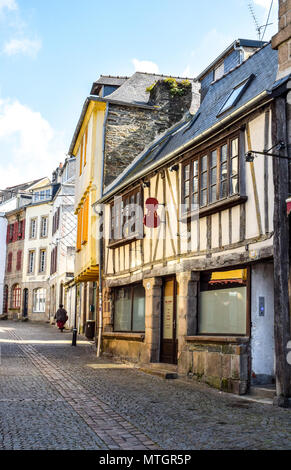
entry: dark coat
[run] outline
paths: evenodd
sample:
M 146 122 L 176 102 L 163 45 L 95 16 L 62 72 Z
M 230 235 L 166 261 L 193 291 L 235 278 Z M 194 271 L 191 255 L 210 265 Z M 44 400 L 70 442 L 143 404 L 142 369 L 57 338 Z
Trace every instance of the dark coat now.
M 60 321 L 65 323 L 66 322 L 68 318 L 67 315 L 67 311 L 63 308 L 59 308 L 57 312 L 56 311 L 56 315 L 55 317 L 57 321 Z

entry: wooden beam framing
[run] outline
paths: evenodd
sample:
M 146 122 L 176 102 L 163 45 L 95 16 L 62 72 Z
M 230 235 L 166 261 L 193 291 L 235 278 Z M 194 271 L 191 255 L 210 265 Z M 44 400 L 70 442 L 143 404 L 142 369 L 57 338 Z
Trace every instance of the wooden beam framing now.
M 251 173 L 255 203 L 256 212 L 258 228 L 259 234 L 262 235 L 262 226 L 260 208 L 257 188 L 255 171 L 254 166 L 254 162 L 250 162 L 249 164 Z M 250 135 L 249 122 L 246 127 L 247 140 L 248 144 L 248 151 L 252 150 L 251 137 Z

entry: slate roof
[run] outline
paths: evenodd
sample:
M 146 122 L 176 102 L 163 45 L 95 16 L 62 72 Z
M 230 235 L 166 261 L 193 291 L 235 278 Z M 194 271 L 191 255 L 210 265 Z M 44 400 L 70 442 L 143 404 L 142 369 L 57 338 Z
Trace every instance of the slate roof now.
M 136 72 L 120 87 L 108 96 L 108 101 L 116 101 L 128 103 L 145 106 L 146 105 L 150 105 L 149 101 L 150 93 L 146 92 L 146 88 L 150 86 L 157 81 L 172 76 L 152 74 L 141 72 Z M 179 80 L 183 80 L 183 78 L 179 77 L 171 77 Z
M 212 83 L 196 114 L 190 120 L 179 123 L 180 129 L 175 125 L 171 132 L 166 132 L 163 136 L 158 138 L 148 149 L 139 154 L 120 176 L 113 181 L 104 191 L 104 198 L 120 186 L 151 165 L 158 162 L 165 157 L 193 140 L 230 114 L 237 110 L 264 91 L 278 86 L 278 82 L 275 84 L 278 64 L 277 51 L 272 49 L 271 44 L 269 43 L 256 52 L 241 64 L 237 66 L 218 80 Z M 233 88 L 251 76 L 253 73 L 255 75 L 246 90 L 235 105 L 221 115 L 218 114 Z
M 125 77 L 115 76 L 111 76 L 101 75 L 99 79 L 93 83 L 90 94 L 95 94 L 99 93 L 100 89 L 103 85 L 112 86 L 120 86 L 130 77 L 124 76 Z
M 268 42 L 264 41 L 245 39 L 240 38 L 234 41 L 213 61 L 197 76 L 198 81 L 199 80 L 207 74 L 219 61 L 230 53 L 234 48 L 235 47 L 243 47 L 260 48 L 267 44 L 267 43 Z
M 40 178 L 29 182 L 17 185 L 15 186 L 7 187 L 4 189 L 8 191 L 15 190 L 24 190 L 36 184 L 42 180 L 44 178 Z
M 174 78 L 178 80 L 185 80 L 187 77 L 174 77 L 170 75 L 164 75 L 152 74 L 144 72 L 136 72 L 129 78 L 124 77 L 124 82 L 119 88 L 105 97 L 91 96 L 86 99 L 76 128 L 67 154 L 72 155 L 75 144 L 78 136 L 90 101 L 95 101 L 132 106 L 143 107 L 153 109 L 152 105 L 149 101 L 150 93 L 146 92 L 146 88 L 148 87 L 158 80 L 168 78 Z M 194 82 L 194 79 L 187 79 Z

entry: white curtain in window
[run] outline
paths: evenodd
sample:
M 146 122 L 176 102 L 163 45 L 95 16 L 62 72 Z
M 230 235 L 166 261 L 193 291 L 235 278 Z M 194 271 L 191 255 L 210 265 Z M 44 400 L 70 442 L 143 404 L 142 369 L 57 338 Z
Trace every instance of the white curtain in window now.
M 33 312 L 36 313 L 44 313 L 45 311 L 46 294 L 46 290 L 41 288 L 37 289 L 34 289 L 33 294 Z

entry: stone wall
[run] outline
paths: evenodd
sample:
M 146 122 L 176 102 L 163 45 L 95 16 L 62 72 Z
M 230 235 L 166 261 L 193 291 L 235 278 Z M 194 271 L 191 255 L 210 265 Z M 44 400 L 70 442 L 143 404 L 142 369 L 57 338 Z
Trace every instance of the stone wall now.
M 104 186 L 106 186 L 118 176 L 131 162 L 144 149 L 160 134 L 177 122 L 181 120 L 185 112 L 189 110 L 192 102 L 192 86 L 185 86 L 185 92 L 182 96 L 178 95 L 172 95 L 170 91 L 170 87 L 165 81 L 159 81 L 153 88 L 150 93 L 150 97 L 149 105 L 156 106 L 157 109 L 125 105 L 110 104 L 108 114 L 106 126 L 105 149 Z M 196 102 L 196 109 L 200 103 Z
M 291 0 L 279 0 L 279 30 L 277 34 L 273 36 L 272 41 L 272 48 L 278 50 L 278 74 L 277 78 L 279 79 L 291 73 Z
M 188 375 L 209 385 L 227 392 L 238 394 L 246 394 L 248 386 L 248 366 L 250 354 L 248 344 L 236 344 L 204 343 L 199 340 L 199 342 L 188 343 Z
M 24 289 L 28 289 L 28 319 L 31 321 L 45 321 L 45 322 L 49 321 L 50 313 L 51 313 L 53 317 L 56 312 L 50 312 L 50 291 L 49 286 L 47 281 L 42 282 L 40 281 L 34 281 L 22 284 L 22 298 L 23 296 Z M 46 293 L 45 312 L 33 312 L 33 293 L 34 289 L 45 289 Z

